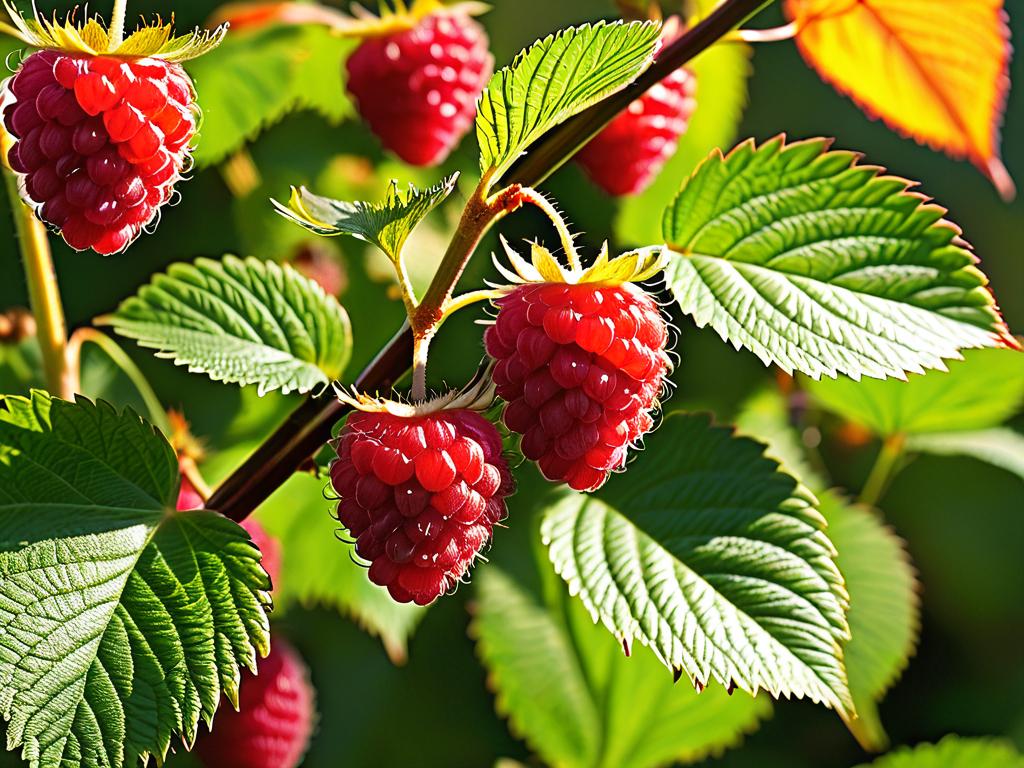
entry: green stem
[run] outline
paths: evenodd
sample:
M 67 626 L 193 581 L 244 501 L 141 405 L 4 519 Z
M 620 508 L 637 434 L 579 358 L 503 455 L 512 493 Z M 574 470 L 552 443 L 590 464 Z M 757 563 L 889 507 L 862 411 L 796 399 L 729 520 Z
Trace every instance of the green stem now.
M 895 434 L 886 438 L 865 483 L 858 499 L 858 503 L 872 507 L 876 506 L 883 496 L 899 470 L 906 440 L 903 434 Z
M 68 357 L 75 379 L 79 378 L 82 346 L 88 342 L 98 346 L 128 378 L 139 393 L 150 415 L 150 420 L 166 435 L 170 435 L 172 431 L 166 412 L 152 387 L 145 376 L 126 352 L 110 337 L 95 328 L 88 327 L 77 330 L 72 336 L 68 346 Z
M 542 194 L 531 188 L 526 187 L 521 190 L 523 200 L 532 204 L 543 212 L 549 219 L 556 229 L 571 270 L 578 271 L 582 268 L 579 256 L 574 244 L 572 235 L 557 208 Z
M 37 338 L 40 347 L 46 385 L 51 394 L 71 400 L 77 387 L 74 377 L 69 374 L 66 352 L 67 346 L 67 332 L 63 308 L 46 230 L 34 213 L 21 199 L 16 174 L 4 164 L 2 171 L 13 215 L 29 293 L 30 304 L 37 326 Z M 0 130 L 0 147 L 5 159 L 13 142 L 9 135 Z
M 127 0 L 114 0 L 114 4 L 111 19 L 111 24 L 109 30 L 109 37 L 110 41 L 109 50 L 114 50 L 120 46 L 124 39 L 125 24 Z

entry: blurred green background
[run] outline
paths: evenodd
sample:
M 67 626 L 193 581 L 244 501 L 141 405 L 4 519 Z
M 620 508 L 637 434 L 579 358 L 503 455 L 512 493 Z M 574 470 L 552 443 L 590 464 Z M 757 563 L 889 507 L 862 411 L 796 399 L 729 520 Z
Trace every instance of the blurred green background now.
M 946 733 L 1007 735 L 1024 749 L 1024 514 L 1021 480 L 970 459 L 921 458 L 900 476 L 883 502 L 886 518 L 907 543 L 923 584 L 923 631 L 916 659 L 880 707 L 894 744 L 934 741 Z M 392 666 L 380 643 L 334 611 L 290 609 L 277 623 L 307 658 L 319 695 L 321 718 L 307 766 L 486 766 L 503 756 L 530 763 L 529 752 L 495 713 L 494 701 L 466 630 L 474 591 L 470 587 L 432 607 L 410 643 L 408 664 Z M 288 259 L 302 236 L 273 215 L 266 197 L 286 198 L 289 184 L 310 183 L 326 194 L 355 188 L 374 196 L 391 175 L 424 182 L 437 180 L 443 171 L 410 171 L 383 157 L 371 136 L 354 121 L 333 126 L 311 112 L 289 115 L 261 135 L 250 148 L 264 183 L 245 200 L 235 200 L 217 168 L 206 168 L 181 187 L 182 203 L 164 212 L 159 231 L 113 259 L 70 252 L 55 240 L 55 259 L 72 327 L 110 310 L 152 275 L 174 261 L 233 253 Z M 943 205 L 973 243 L 996 290 L 1012 331 L 1024 330 L 1024 198 L 1005 205 L 976 170 L 899 138 L 837 95 L 807 68 L 790 42 L 758 46 L 753 58 L 748 103 L 737 134 L 762 139 L 784 132 L 794 138 L 827 135 L 904 177 L 920 180 L 925 191 Z M 130 347 L 166 405 L 181 409 L 212 451 L 211 474 L 224 474 L 295 402 L 275 395 L 265 399 L 205 381 Z M 759 731 L 710 766 L 846 768 L 868 759 L 834 714 L 805 702 L 782 702 Z M 746 396 L 775 378 L 753 355 L 735 351 L 676 316 L 681 333 L 678 390 L 670 406 L 708 409 L 726 423 Z M 356 347 L 351 374 L 372 356 L 402 320 L 401 303 L 389 301 L 383 264 L 354 241 L 330 241 L 327 258 L 341 267 L 342 301 L 352 315 Z M 592 0 L 496 0 L 484 19 L 499 67 L 539 36 L 571 23 L 612 15 L 611 3 Z M 580 226 L 590 247 L 612 238 L 613 207 L 570 165 L 545 185 Z M 466 350 L 480 348 L 479 328 L 462 316 L 443 330 L 432 364 L 432 377 L 459 383 L 476 365 Z M 510 531 L 500 531 L 491 559 L 510 565 L 529 556 L 532 477 L 525 478 L 525 490 L 511 503 Z M 28 303 L 7 208 L 0 218 L 0 308 Z M 874 456 L 874 447 L 830 443 L 825 455 L 838 484 L 858 489 Z M 1012 90 L 1004 130 L 1004 155 L 1009 171 L 1024 184 L 1024 179 L 1024 90 Z M 444 217 L 457 215 L 458 201 L 443 208 L 441 224 L 416 235 L 413 272 L 425 277 L 443 245 Z M 179 29 L 202 23 L 214 7 L 211 3 L 177 0 L 173 5 Z M 524 212 L 501 226 L 511 238 L 551 234 L 540 218 Z M 476 143 L 469 137 L 448 165 L 473 173 Z M 132 2 L 131 13 L 170 12 L 165 2 Z M 1024 12 L 1012 20 L 1015 37 L 1024 40 Z M 762 27 L 782 21 L 773 9 L 757 20 Z M 1024 61 L 1012 64 L 1012 78 L 1024 84 Z M 487 274 L 483 257 L 466 280 Z M 698 101 L 715 100 L 714 92 L 698 91 Z M 337 558 L 350 555 L 338 544 Z M 202 103 L 204 82 L 196 81 Z

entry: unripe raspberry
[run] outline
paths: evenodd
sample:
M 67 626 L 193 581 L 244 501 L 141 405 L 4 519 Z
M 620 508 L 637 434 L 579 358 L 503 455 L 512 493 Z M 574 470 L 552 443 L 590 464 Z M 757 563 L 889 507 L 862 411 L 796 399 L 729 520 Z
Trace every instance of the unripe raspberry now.
M 210 768 L 298 768 L 308 747 L 313 728 L 315 711 L 315 696 L 306 666 L 295 650 L 281 638 L 273 638 L 270 655 L 258 662 L 258 675 L 244 674 L 240 689 L 238 711 L 222 704 L 215 716 L 211 732 L 200 737 L 196 749 L 203 763 Z
M 465 574 L 491 536 L 494 524 L 506 517 L 505 498 L 513 492 L 514 482 L 502 452 L 502 441 L 494 425 L 474 410 L 452 409 L 407 416 L 384 412 L 355 412 L 349 418 L 336 443 L 338 458 L 331 466 L 332 485 L 339 496 L 338 519 L 355 538 L 357 555 L 370 562 L 369 579 L 387 588 L 395 601 L 426 605 L 453 588 Z
M 493 70 L 494 59 L 489 52 L 487 35 L 479 24 L 456 7 L 435 12 L 415 21 L 412 27 L 395 32 L 368 37 L 347 60 L 348 86 L 361 115 L 385 147 L 413 166 L 431 166 L 443 162 L 473 124 L 477 101 Z
M 547 479 L 567 482 L 574 489 L 587 492 L 601 487 L 612 472 L 625 466 L 628 449 L 655 425 L 650 411 L 656 408 L 670 364 L 666 351 L 669 331 L 656 303 L 643 289 L 632 283 L 586 282 L 573 284 L 557 283 L 529 283 L 516 287 L 497 302 L 497 322 L 484 334 L 487 353 L 497 361 L 493 376 L 497 394 L 508 402 L 503 418 L 508 428 L 523 435 L 521 449 L 526 458 L 536 461 Z
M 78 251 L 90 249 L 105 255 L 122 251 L 156 220 L 159 210 L 171 197 L 173 188 L 188 164 L 191 140 L 197 128 L 192 83 L 181 65 L 158 59 L 90 55 L 45 49 L 29 56 L 3 87 L 2 114 L 5 128 L 16 139 L 7 159 L 12 169 L 22 175 L 22 195 L 43 221 L 58 230 L 69 245 Z
M 636 99 L 577 154 L 576 159 L 595 183 L 612 196 L 621 196 L 641 193 L 649 186 L 676 151 L 680 137 L 685 133 L 696 106 L 697 81 L 693 73 L 686 69 L 677 69 Z M 671 42 L 679 33 L 678 19 L 672 18 L 665 26 L 661 44 Z

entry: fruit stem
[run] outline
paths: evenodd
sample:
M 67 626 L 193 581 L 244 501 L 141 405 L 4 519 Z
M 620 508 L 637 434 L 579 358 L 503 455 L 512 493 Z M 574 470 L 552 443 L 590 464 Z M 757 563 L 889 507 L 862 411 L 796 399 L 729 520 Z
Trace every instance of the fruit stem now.
M 505 295 L 506 291 L 502 289 L 483 289 L 475 291 L 469 292 L 453 298 L 446 304 L 444 314 L 445 320 L 456 312 L 468 306 L 483 301 L 489 301 L 498 299 Z
M 4 161 L 0 163 L 13 214 L 23 262 L 31 307 L 37 326 L 37 334 L 47 388 L 53 394 L 65 399 L 72 399 L 77 388 L 75 378 L 69 368 L 67 356 L 67 336 L 66 323 L 47 233 L 45 227 L 20 197 L 18 177 L 6 164 L 6 159 L 14 141 L 8 133 L 0 127 L 0 149 Z
M 785 41 L 795 38 L 801 29 L 801 25 L 797 20 L 785 25 L 767 29 L 742 29 L 733 31 L 723 39 L 729 41 L 752 43 L 764 43 Z
M 115 340 L 97 329 L 90 327 L 83 327 L 74 332 L 69 341 L 67 351 L 68 366 L 74 381 L 80 381 L 81 352 L 85 343 L 92 343 L 101 349 L 108 357 L 128 378 L 139 394 L 150 416 L 150 421 L 168 437 L 172 431 L 166 412 L 147 379 L 131 358 Z
M 421 403 L 426 400 L 426 369 L 430 344 L 434 336 L 434 330 L 423 336 L 414 337 L 413 358 L 413 379 L 411 393 L 411 397 L 414 403 Z
M 525 187 L 520 191 L 524 201 L 532 204 L 544 212 L 554 226 L 558 234 L 569 264 L 570 269 L 574 271 L 581 271 L 581 264 L 579 255 L 575 247 L 573 237 L 562 216 L 553 203 L 542 194 L 529 187 Z
M 868 507 L 875 507 L 884 495 L 899 469 L 904 450 L 906 440 L 903 434 L 897 433 L 886 438 L 865 483 L 857 502 Z
M 114 4 L 111 19 L 111 24 L 109 30 L 109 51 L 115 50 L 123 43 L 124 39 L 127 0 L 114 0 Z

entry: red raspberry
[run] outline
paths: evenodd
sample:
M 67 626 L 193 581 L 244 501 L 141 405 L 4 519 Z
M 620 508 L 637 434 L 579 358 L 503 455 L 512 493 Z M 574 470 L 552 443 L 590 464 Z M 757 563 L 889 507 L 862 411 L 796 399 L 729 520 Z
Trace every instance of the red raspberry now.
M 443 162 L 473 124 L 477 101 L 493 70 L 494 61 L 488 49 L 488 38 L 483 28 L 469 16 L 454 9 L 429 15 L 410 28 L 395 33 L 367 38 L 348 59 L 348 88 L 355 99 L 360 113 L 385 147 L 411 165 L 430 166 Z
M 212 732 L 204 735 L 197 744 L 197 750 L 204 764 L 210 768 L 297 768 L 307 750 L 314 723 L 315 697 L 307 667 L 294 649 L 282 639 L 274 637 L 270 654 L 258 663 L 258 675 L 244 674 L 240 689 L 238 712 L 223 705 L 214 718 Z
M 474 411 L 455 408 L 407 418 L 384 412 L 356 412 L 350 417 L 337 442 L 338 458 L 331 467 L 332 485 L 340 497 L 338 519 L 356 539 L 356 554 L 370 562 L 369 578 L 378 585 L 385 586 L 396 601 L 427 605 L 452 587 L 462 578 L 491 535 L 494 524 L 506 517 L 505 499 L 515 487 L 508 465 L 502 455 L 502 441 L 494 425 Z
M 247 519 L 240 524 L 249 534 L 262 556 L 261 565 L 268 574 L 274 587 L 278 584 L 281 567 L 281 547 L 277 539 L 271 536 L 255 520 Z M 180 511 L 196 510 L 205 508 L 205 501 L 186 476 L 182 476 L 180 489 L 176 507 Z
M 665 164 L 676 152 L 679 138 L 686 132 L 689 121 L 696 107 L 696 77 L 686 69 L 678 69 L 633 102 L 578 153 L 575 158 L 595 183 L 612 196 L 639 194 L 655 179 Z M 678 23 L 666 23 L 663 43 L 678 35 Z
M 3 125 L 17 139 L 8 155 L 9 164 L 24 178 L 23 195 L 44 222 L 56 228 L 71 247 L 80 251 L 90 248 L 105 255 L 122 251 L 157 217 L 158 211 L 169 199 L 189 157 L 189 144 L 196 131 L 192 82 L 180 65 L 156 59 L 82 55 L 44 49 L 26 58 L 17 74 L 4 85 Z
M 503 416 L 507 427 L 523 435 L 521 450 L 528 459 L 535 460 L 547 479 L 567 482 L 574 490 L 591 491 L 601 487 L 612 472 L 625 466 L 628 448 L 654 426 L 650 411 L 656 407 L 670 363 L 666 350 L 668 329 L 654 299 L 633 283 L 531 283 L 517 287 L 496 302 L 499 308 L 496 323 L 484 334 L 487 353 L 497 361 L 493 375 L 498 395 L 508 402 Z

